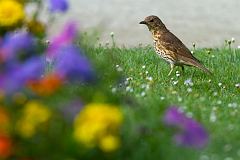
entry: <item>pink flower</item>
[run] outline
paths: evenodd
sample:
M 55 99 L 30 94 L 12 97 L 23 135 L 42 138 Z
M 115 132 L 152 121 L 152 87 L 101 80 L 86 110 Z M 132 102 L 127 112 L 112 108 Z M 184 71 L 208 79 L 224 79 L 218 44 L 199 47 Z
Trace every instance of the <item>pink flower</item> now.
M 50 60 L 54 59 L 58 50 L 62 48 L 62 47 L 66 47 L 67 45 L 71 45 L 76 36 L 77 32 L 77 27 L 75 23 L 71 22 L 66 25 L 61 33 L 57 36 L 53 38 L 50 42 L 50 44 L 47 50 L 47 59 Z

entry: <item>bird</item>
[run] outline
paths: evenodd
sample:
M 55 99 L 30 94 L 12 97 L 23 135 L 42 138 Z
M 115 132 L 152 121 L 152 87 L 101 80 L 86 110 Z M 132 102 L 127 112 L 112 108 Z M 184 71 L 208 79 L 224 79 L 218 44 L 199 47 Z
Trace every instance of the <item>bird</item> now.
M 198 59 L 194 57 L 189 49 L 184 45 L 180 39 L 176 37 L 173 33 L 169 31 L 165 25 L 160 19 L 160 18 L 154 15 L 150 15 L 152 16 L 148 16 L 142 21 L 138 24 L 143 24 L 147 26 L 152 35 L 154 43 L 153 42 L 155 51 L 159 56 L 170 64 L 170 71 L 167 76 L 170 76 L 176 66 L 180 66 L 184 72 L 184 66 L 192 66 L 200 69 L 205 72 L 209 74 L 212 74 Z

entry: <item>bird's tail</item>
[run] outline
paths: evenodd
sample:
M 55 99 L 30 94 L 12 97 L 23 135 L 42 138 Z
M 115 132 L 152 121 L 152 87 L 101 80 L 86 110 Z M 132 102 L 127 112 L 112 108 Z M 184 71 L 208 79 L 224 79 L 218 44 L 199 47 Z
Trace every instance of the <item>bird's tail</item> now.
M 200 69 L 210 75 L 212 75 L 212 72 L 203 65 L 200 63 L 196 62 L 195 61 L 194 66 Z

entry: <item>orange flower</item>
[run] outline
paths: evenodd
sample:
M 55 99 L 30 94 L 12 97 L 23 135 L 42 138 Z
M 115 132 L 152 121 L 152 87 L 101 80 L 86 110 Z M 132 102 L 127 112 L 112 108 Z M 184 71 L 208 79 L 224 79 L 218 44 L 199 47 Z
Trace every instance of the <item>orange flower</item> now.
M 12 147 L 12 142 L 10 138 L 10 137 L 4 135 L 0 135 L 0 158 L 6 158 L 11 155 Z
M 29 82 L 29 86 L 32 90 L 34 92 L 41 96 L 48 96 L 52 94 L 61 86 L 62 82 L 61 78 L 58 76 L 54 74 L 50 74 L 48 75 L 47 75 L 42 79 L 38 81 L 33 81 Z

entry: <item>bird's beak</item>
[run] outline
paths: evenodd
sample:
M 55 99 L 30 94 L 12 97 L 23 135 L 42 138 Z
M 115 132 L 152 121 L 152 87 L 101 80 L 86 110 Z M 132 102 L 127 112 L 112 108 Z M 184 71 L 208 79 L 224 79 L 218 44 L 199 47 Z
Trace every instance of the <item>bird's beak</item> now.
M 139 24 L 147 24 L 145 21 L 141 21 Z

